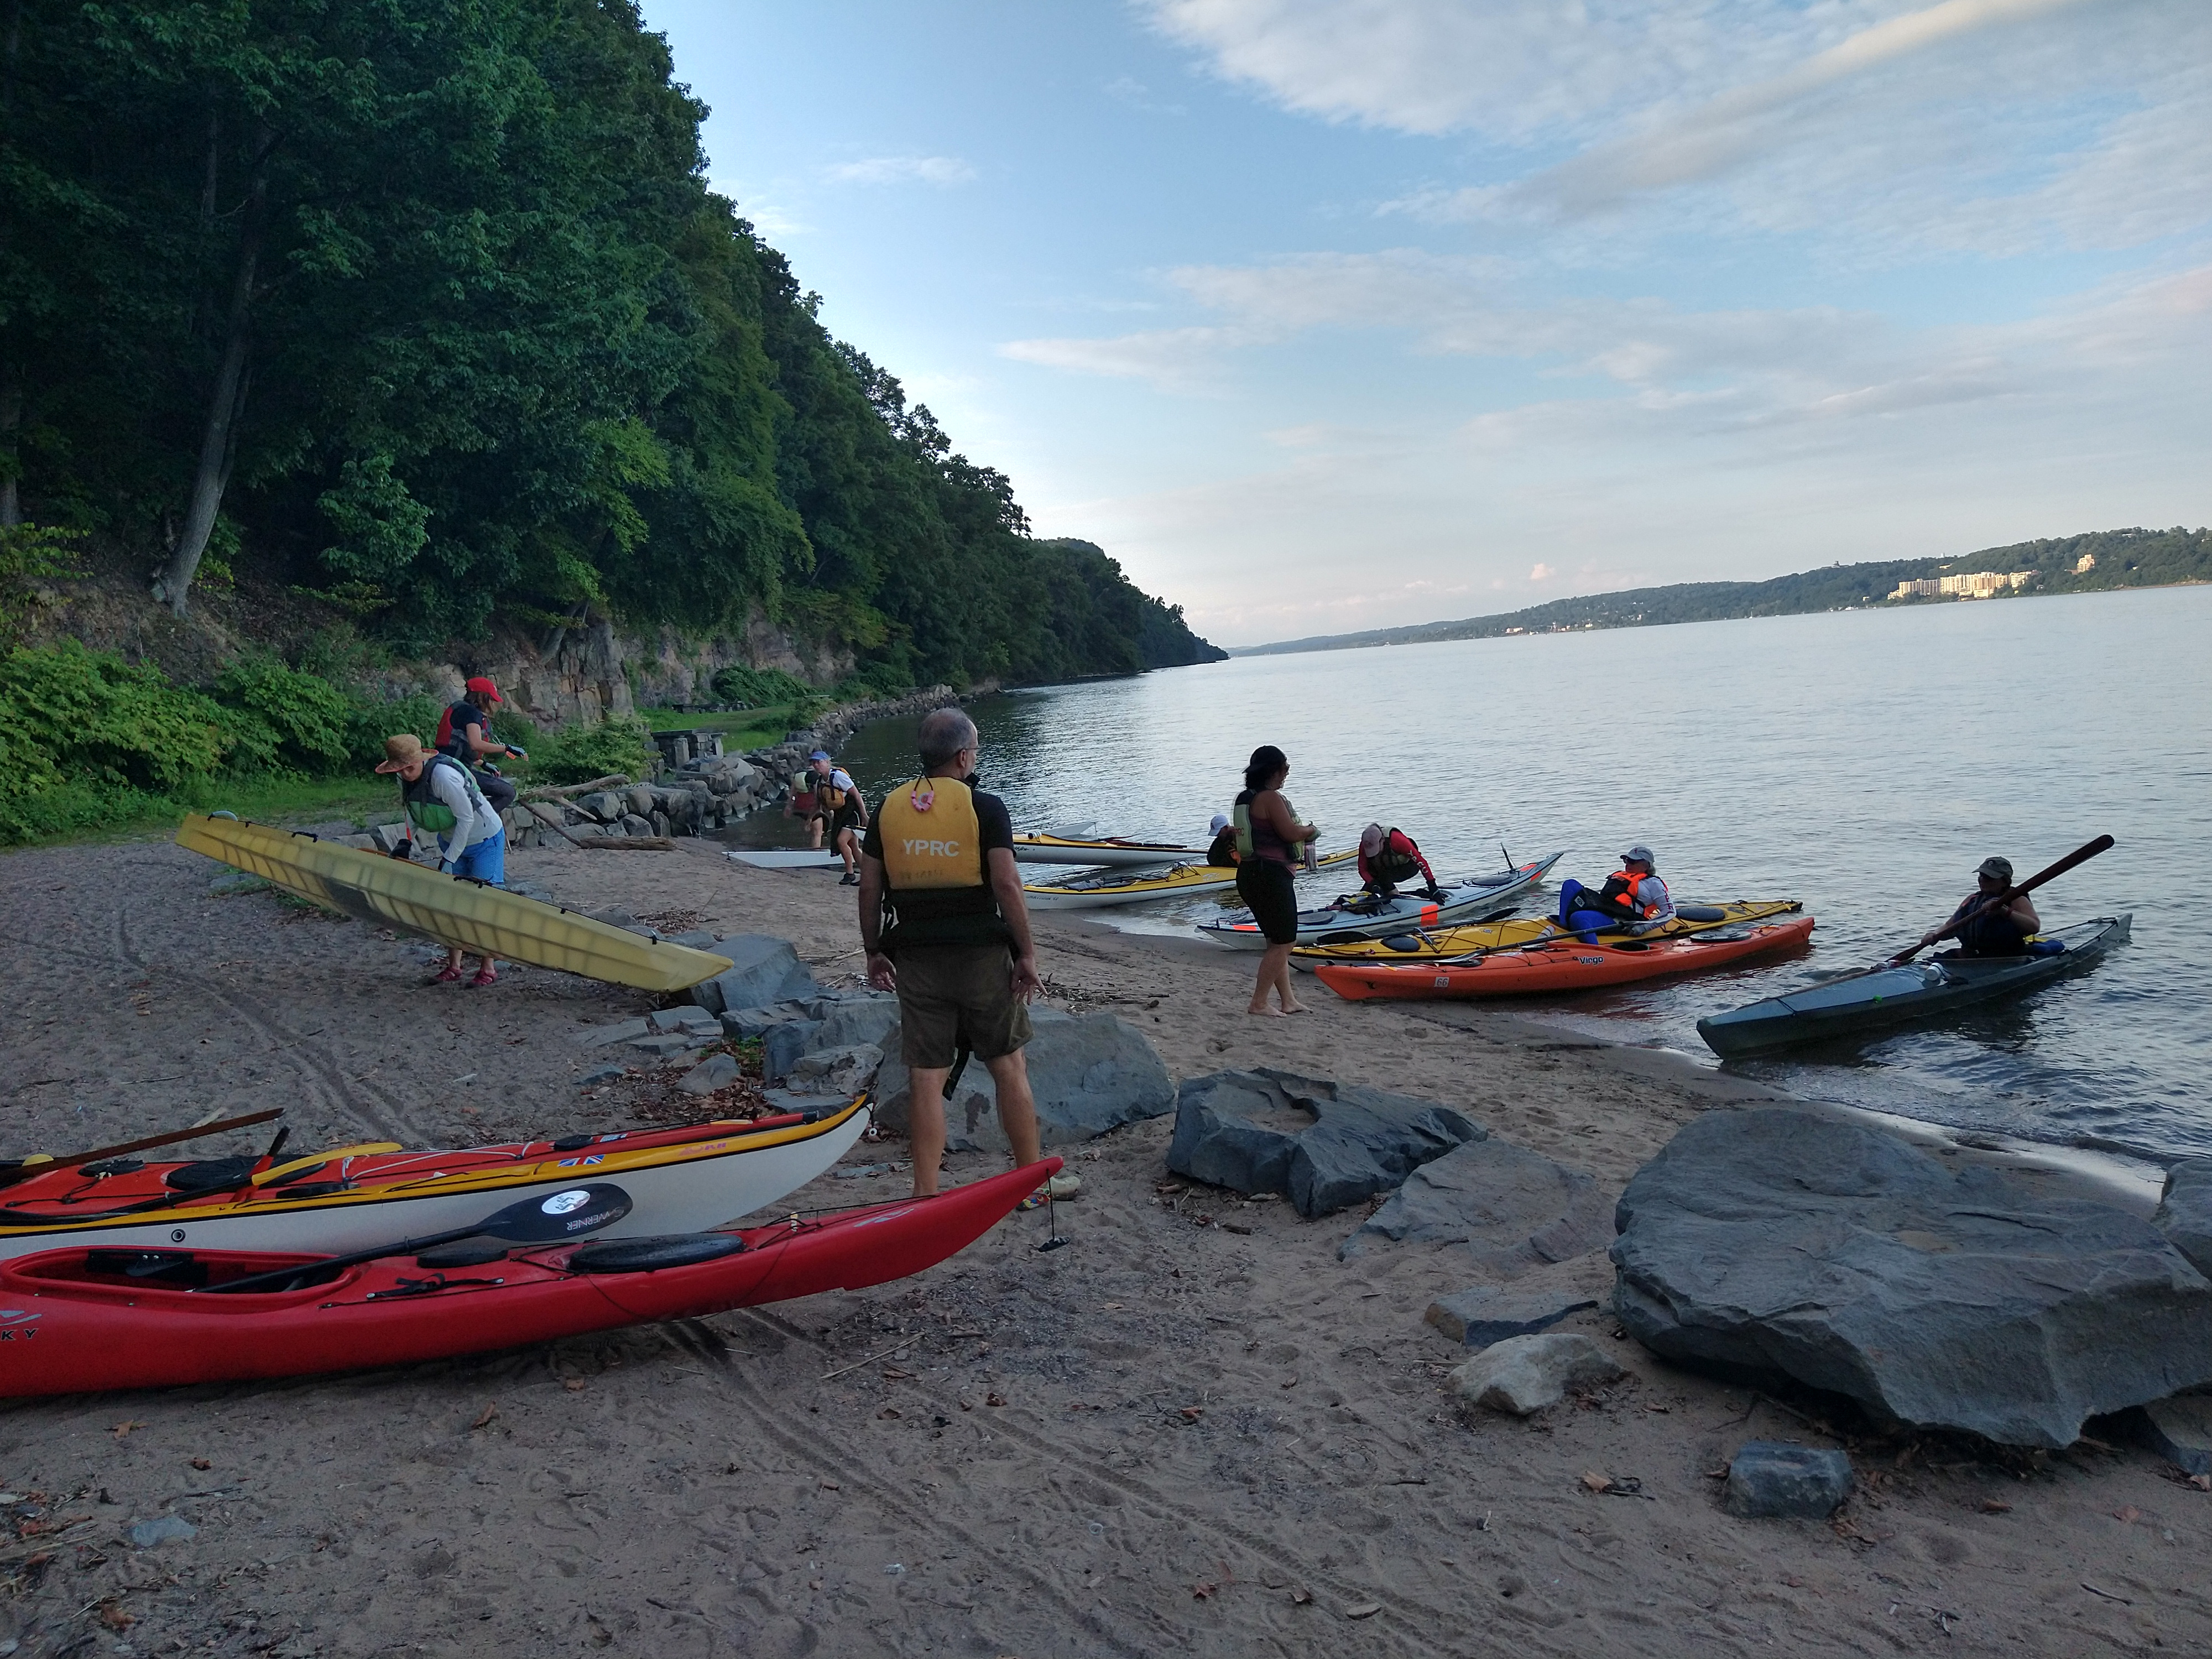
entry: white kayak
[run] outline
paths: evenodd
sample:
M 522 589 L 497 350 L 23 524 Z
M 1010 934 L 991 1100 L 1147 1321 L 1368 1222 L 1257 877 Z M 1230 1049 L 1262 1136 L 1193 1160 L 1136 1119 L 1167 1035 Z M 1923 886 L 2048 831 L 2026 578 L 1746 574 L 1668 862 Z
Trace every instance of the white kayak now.
M 1564 849 L 1540 860 L 1486 876 L 1442 884 L 1435 890 L 1406 890 L 1384 901 L 1362 896 L 1340 899 L 1329 908 L 1300 911 L 1296 944 L 1308 945 L 1386 937 L 1431 927 L 1480 921 L 1507 915 L 1564 854 Z M 1265 950 L 1268 942 L 1249 911 L 1196 924 L 1200 933 L 1232 949 Z
M 738 863 L 760 869 L 802 869 L 842 867 L 842 860 L 839 854 L 829 849 L 784 848 L 781 849 L 745 849 L 726 851 L 726 857 Z
M 1015 835 L 1012 846 L 1020 862 L 1089 867 L 1134 867 L 1205 863 L 1208 849 L 1115 838 L 1075 838 L 1034 833 Z
M 1234 890 L 1237 869 L 1199 863 L 1179 865 L 1164 872 L 1103 874 L 1055 883 L 1024 884 L 1024 891 L 1029 908 L 1041 910 L 1109 908 Z M 1318 862 L 1323 869 L 1340 866 L 1358 857 L 1354 848 L 1322 856 Z

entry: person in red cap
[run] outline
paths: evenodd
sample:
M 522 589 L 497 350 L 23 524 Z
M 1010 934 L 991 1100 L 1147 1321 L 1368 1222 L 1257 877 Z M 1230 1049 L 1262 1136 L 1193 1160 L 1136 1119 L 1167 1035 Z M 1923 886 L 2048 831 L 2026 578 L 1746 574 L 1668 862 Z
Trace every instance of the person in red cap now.
M 491 738 L 486 706 L 504 702 L 491 678 L 480 676 L 467 679 L 464 700 L 451 704 L 442 714 L 433 746 L 436 751 L 457 760 L 471 769 L 495 809 L 503 811 L 514 803 L 516 793 L 514 784 L 486 764 L 493 757 L 526 759 L 526 750 Z

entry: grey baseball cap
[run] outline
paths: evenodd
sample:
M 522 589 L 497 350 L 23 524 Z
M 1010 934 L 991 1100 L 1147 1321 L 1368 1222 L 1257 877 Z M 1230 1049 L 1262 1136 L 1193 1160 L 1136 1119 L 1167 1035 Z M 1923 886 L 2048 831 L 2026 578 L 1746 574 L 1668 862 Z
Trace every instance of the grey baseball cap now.
M 2009 860 L 2001 856 L 1992 856 L 1984 860 L 1978 867 L 1978 875 L 2001 880 L 2009 884 L 2013 877 L 2013 867 Z
M 1655 855 L 1648 846 L 1638 844 L 1632 846 L 1621 857 L 1624 862 L 1643 862 L 1655 870 L 1656 863 Z

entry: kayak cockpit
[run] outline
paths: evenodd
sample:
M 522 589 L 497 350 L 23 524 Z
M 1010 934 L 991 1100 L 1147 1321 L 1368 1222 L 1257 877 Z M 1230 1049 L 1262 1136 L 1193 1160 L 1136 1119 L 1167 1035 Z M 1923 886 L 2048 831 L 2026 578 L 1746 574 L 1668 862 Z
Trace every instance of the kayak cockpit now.
M 94 1289 L 129 1294 L 202 1292 L 261 1274 L 297 1268 L 292 1278 L 270 1282 L 264 1292 L 247 1292 L 224 1301 L 247 1300 L 323 1289 L 358 1271 L 343 1264 L 333 1264 L 312 1255 L 252 1252 L 106 1249 L 58 1249 L 23 1257 L 5 1265 L 5 1276 L 17 1291 L 78 1292 Z

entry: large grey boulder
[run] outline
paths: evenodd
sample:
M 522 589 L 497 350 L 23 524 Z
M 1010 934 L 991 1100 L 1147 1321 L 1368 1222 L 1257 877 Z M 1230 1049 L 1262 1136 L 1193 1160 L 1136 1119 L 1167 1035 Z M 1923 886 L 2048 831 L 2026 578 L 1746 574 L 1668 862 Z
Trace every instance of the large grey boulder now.
M 2167 1170 L 2160 1203 L 2151 1221 L 2203 1273 L 2212 1278 L 2212 1158 L 2200 1157 L 2180 1161 Z
M 1127 1123 L 1165 1114 L 1175 1104 L 1175 1086 L 1157 1052 L 1138 1030 L 1109 1013 L 1073 1016 L 1050 1007 L 1031 1010 L 1035 1036 L 1024 1052 L 1044 1147 L 1087 1141 Z M 1004 1151 L 1008 1146 L 997 1117 L 995 1089 L 984 1062 L 971 1060 L 947 1109 L 949 1148 Z M 878 1121 L 889 1131 L 905 1133 L 910 1096 L 908 1069 L 900 1055 L 900 1028 L 893 1024 L 879 1041 L 884 1058 L 876 1085 Z
M 762 1058 L 763 1081 L 772 1084 L 782 1082 L 799 1060 L 813 1049 L 824 1046 L 816 1040 L 823 1028 L 823 1021 L 799 1018 L 769 1026 L 763 1035 Z
M 1412 1172 L 1400 1187 L 1340 1248 L 1340 1260 L 1350 1260 L 1384 1244 L 1458 1245 L 1473 1262 L 1504 1277 L 1604 1249 L 1611 1236 L 1609 1206 L 1592 1176 L 1496 1137 L 1459 1146 Z
M 789 942 L 767 935 L 734 935 L 717 940 L 714 951 L 731 959 L 732 968 L 690 988 L 693 1003 L 715 1014 L 768 1006 L 784 1000 L 808 998 L 818 994 L 819 987 Z
M 1261 1067 L 1254 1072 L 1224 1072 L 1183 1081 L 1176 1099 L 1176 1122 L 1167 1159 L 1170 1170 L 1194 1179 L 1249 1194 L 1280 1193 L 1310 1219 L 1324 1216 L 1399 1186 L 1419 1167 L 1486 1135 L 1486 1131 L 1461 1112 L 1433 1102 Z
M 2027 1170 L 1952 1164 L 1880 1130 L 1803 1109 L 1775 1107 L 1705 1113 L 1631 1180 L 1616 1209 L 1616 1310 L 1631 1334 L 1663 1357 L 1749 1380 L 1778 1376 L 1853 1398 L 1881 1419 L 1974 1432 L 2004 1443 L 2055 1448 L 2072 1443 L 2087 1417 L 2146 1403 L 2212 1381 L 2212 1283 L 2147 1220 L 2094 1199 L 2067 1195 L 2055 1176 Z

